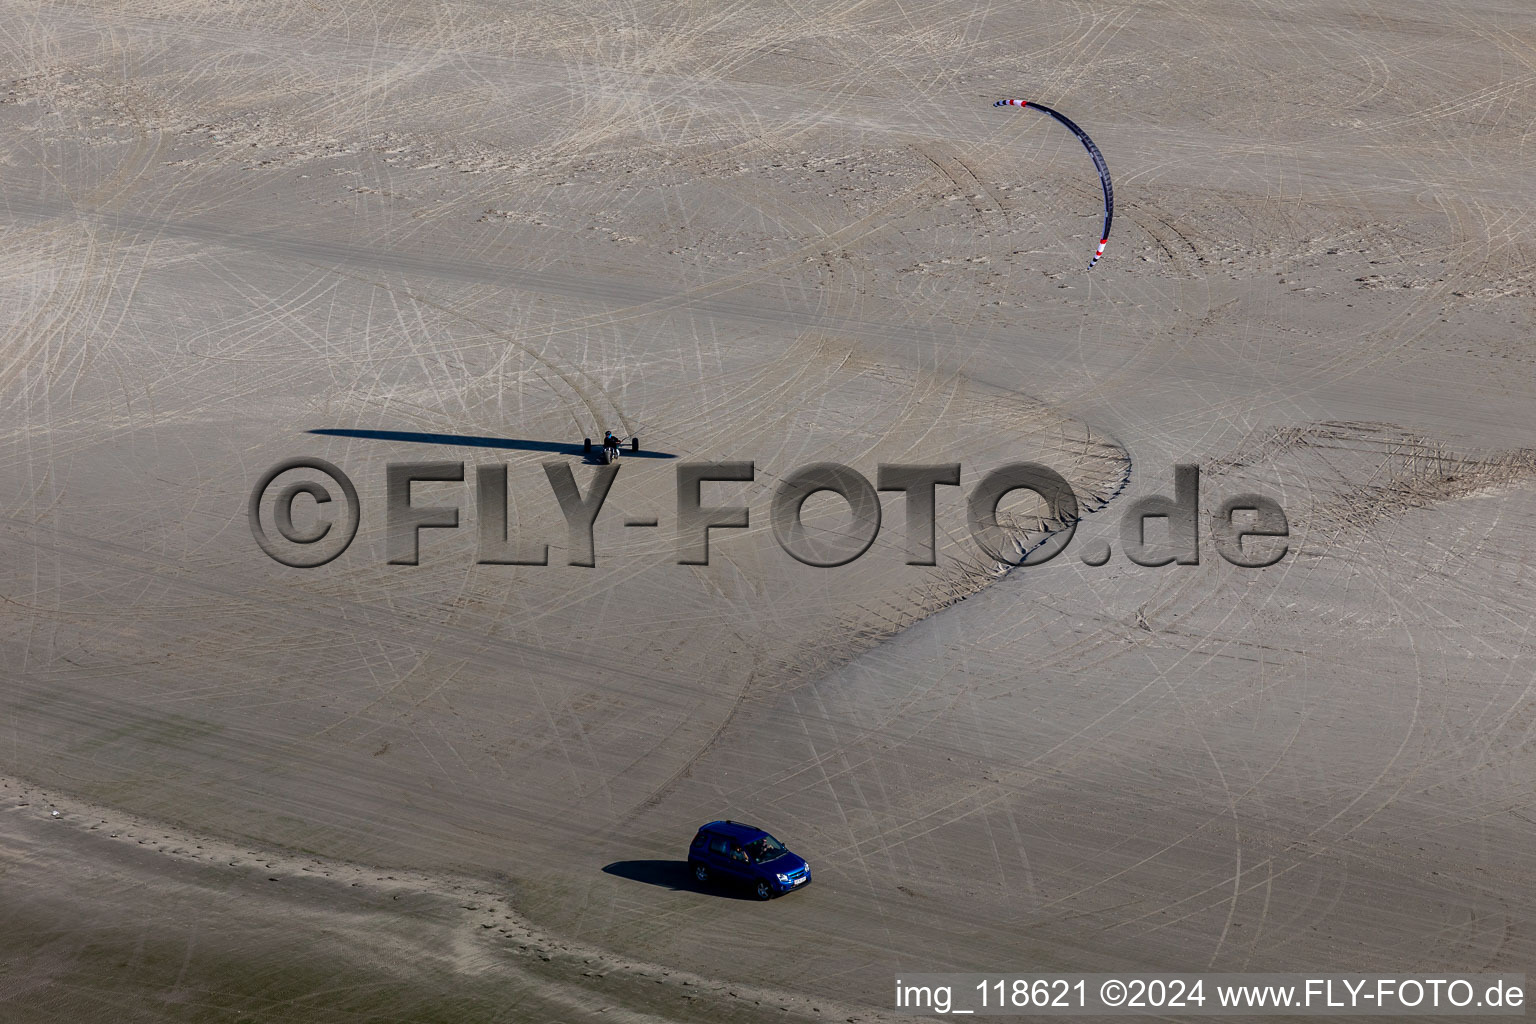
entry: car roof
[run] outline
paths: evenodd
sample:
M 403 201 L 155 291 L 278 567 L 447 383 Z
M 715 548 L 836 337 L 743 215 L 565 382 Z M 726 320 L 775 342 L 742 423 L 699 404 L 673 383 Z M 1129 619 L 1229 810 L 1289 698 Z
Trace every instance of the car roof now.
M 738 822 L 728 820 L 712 821 L 701 827 L 700 831 L 706 831 L 742 842 L 750 842 L 768 834 L 764 830 Z

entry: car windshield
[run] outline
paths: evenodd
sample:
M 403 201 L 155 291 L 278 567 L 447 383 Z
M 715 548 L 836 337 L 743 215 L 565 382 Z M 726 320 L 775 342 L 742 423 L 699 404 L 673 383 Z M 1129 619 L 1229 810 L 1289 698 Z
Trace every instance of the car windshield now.
M 784 854 L 787 850 L 780 842 L 771 836 L 764 836 L 748 844 L 744 848 L 751 862 L 760 864 L 771 862 Z

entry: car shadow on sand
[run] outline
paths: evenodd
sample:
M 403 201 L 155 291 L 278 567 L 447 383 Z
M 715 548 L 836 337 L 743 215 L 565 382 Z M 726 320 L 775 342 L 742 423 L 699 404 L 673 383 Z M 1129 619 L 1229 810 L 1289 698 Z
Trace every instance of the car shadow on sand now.
M 731 880 L 715 879 L 702 883 L 695 881 L 688 862 L 677 860 L 629 860 L 610 863 L 602 868 L 603 873 L 676 891 L 691 892 L 731 899 L 753 899 L 752 895 L 744 884 Z

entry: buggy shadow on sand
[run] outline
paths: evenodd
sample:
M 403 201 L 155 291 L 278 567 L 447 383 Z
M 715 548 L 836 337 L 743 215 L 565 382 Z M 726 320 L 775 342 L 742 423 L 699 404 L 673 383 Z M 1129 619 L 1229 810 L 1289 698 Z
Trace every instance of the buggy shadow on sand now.
M 354 428 L 314 428 L 306 432 L 313 435 L 357 438 L 408 443 L 538 452 L 585 457 L 588 462 L 603 463 L 601 445 L 595 445 L 587 438 L 581 446 L 570 442 L 556 442 L 533 439 L 479 435 Z M 630 456 L 635 458 L 668 460 L 677 458 L 676 454 L 652 450 L 640 450 L 637 437 L 629 440 Z

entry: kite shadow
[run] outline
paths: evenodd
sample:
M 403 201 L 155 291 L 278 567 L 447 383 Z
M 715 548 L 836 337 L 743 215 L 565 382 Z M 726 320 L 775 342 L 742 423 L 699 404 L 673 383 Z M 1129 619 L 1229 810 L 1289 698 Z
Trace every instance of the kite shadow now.
M 588 451 L 584 444 L 576 444 L 504 437 L 404 431 L 339 428 L 320 428 L 306 431 L 314 435 L 345 437 L 398 442 L 540 452 L 583 457 L 592 462 L 600 462 L 600 446 L 594 445 L 593 451 Z M 675 454 L 646 450 L 634 451 L 625 447 L 621 459 L 675 459 Z

